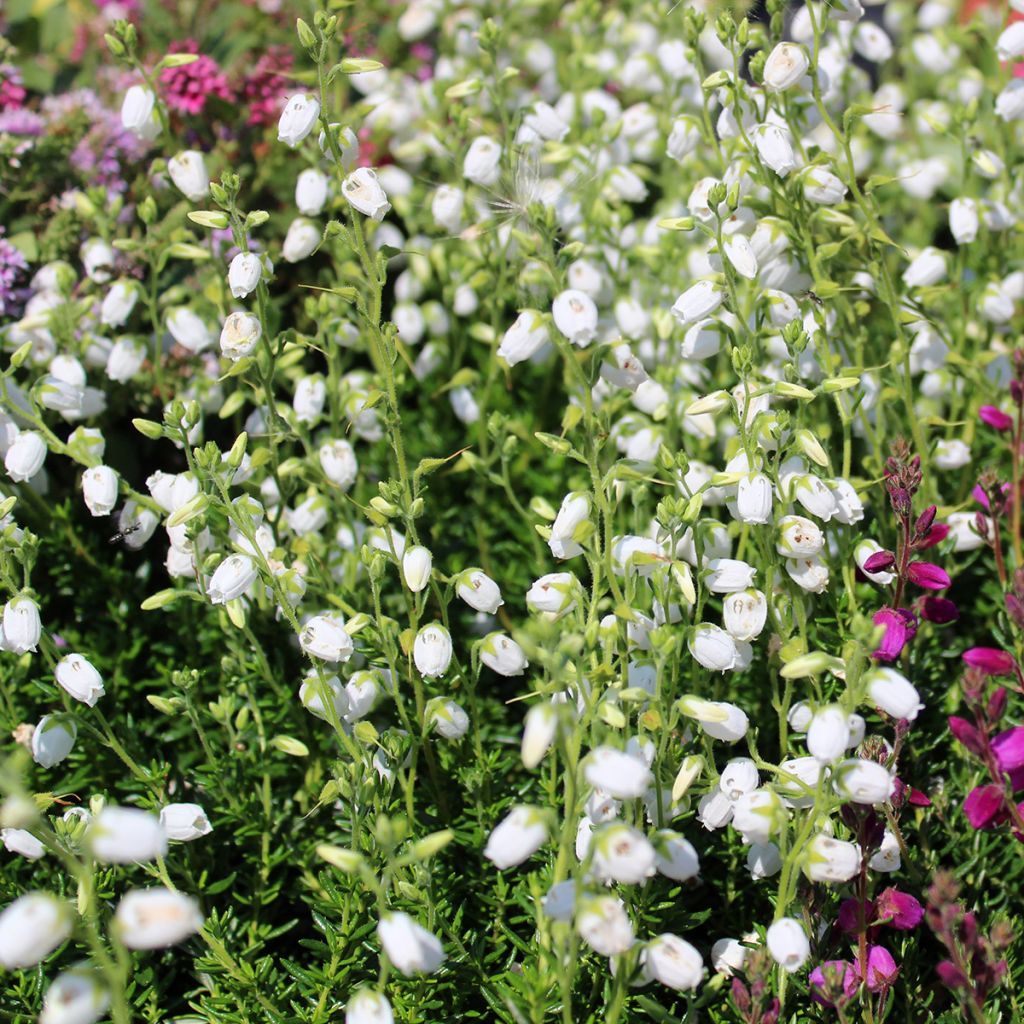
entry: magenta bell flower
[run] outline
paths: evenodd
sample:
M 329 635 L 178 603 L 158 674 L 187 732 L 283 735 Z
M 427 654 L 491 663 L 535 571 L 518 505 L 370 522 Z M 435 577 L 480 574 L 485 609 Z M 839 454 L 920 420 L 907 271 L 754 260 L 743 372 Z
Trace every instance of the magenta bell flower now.
M 917 899 L 890 886 L 877 896 L 875 902 L 875 910 L 876 920 L 898 930 L 912 930 L 923 920 L 924 908 Z
M 995 827 L 1005 819 L 1006 813 L 1004 805 L 1005 797 L 1003 787 L 994 783 L 977 787 L 969 794 L 964 802 L 963 809 L 970 823 L 975 829 L 982 830 Z
M 859 977 L 856 968 L 847 961 L 837 960 L 830 960 L 815 968 L 810 974 L 808 979 L 814 1001 L 829 1008 L 834 1008 L 837 1001 L 848 1001 L 855 993 L 859 985 Z
M 991 748 L 995 755 L 1000 771 L 1009 773 L 1024 767 L 1024 726 L 1016 726 L 1005 731 L 996 736 L 991 742 Z
M 866 977 L 866 981 L 869 991 L 876 992 L 889 987 L 899 973 L 899 969 L 892 955 L 883 946 L 871 945 L 868 950 Z
M 883 661 L 893 661 L 899 657 L 903 649 L 915 636 L 917 627 L 916 617 L 909 611 L 901 608 L 881 608 L 873 617 L 874 625 L 885 625 L 886 631 L 878 648 L 872 655 L 875 659 Z
M 1011 416 L 1003 412 L 996 407 L 991 405 L 984 405 L 979 410 L 979 418 L 986 424 L 996 430 L 1001 431 L 1006 431 L 1012 429 L 1013 425 L 1013 420 Z
M 1016 661 L 1012 655 L 1000 649 L 983 647 L 974 647 L 963 652 L 962 658 L 965 663 L 987 675 L 995 676 L 1015 675 L 1016 667 Z
M 864 562 L 863 568 L 865 572 L 874 573 L 885 571 L 894 566 L 896 560 L 894 554 L 889 551 L 883 550 L 876 552 L 868 557 Z
M 931 563 L 916 561 L 912 561 L 907 568 L 907 578 L 916 585 L 924 589 L 939 590 L 949 587 L 951 583 L 949 575 L 940 567 Z
M 959 611 L 957 606 L 953 601 L 946 598 L 928 595 L 915 602 L 915 609 L 921 617 L 927 621 L 937 624 L 945 624 L 955 621 L 959 618 Z

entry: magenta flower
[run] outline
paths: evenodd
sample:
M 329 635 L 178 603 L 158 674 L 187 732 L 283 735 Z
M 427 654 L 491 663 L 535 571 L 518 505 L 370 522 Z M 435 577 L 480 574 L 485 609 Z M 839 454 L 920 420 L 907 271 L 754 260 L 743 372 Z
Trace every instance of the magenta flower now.
M 844 1002 L 852 998 L 859 985 L 859 978 L 856 968 L 845 960 L 830 960 L 815 968 L 808 977 L 814 1001 L 829 1008 L 834 1008 L 837 1002 Z
M 27 92 L 22 83 L 22 75 L 20 69 L 14 65 L 6 63 L 0 65 L 0 111 L 11 111 L 20 109 L 23 105 L 26 98 Z
M 993 783 L 983 786 L 976 787 L 967 797 L 964 803 L 963 810 L 973 828 L 980 830 L 991 828 L 999 824 L 1005 819 L 1006 813 L 1004 805 L 1005 797 L 1002 787 Z
M 942 542 L 949 535 L 950 527 L 948 523 L 933 523 L 921 539 L 919 539 L 916 545 L 917 549 L 921 550 L 935 546 Z
M 868 557 L 865 561 L 863 567 L 865 572 L 872 573 L 877 573 L 890 569 L 895 563 L 896 559 L 892 552 L 883 550 L 876 552 Z
M 837 916 L 837 924 L 844 933 L 852 935 L 857 934 L 860 928 L 860 921 L 858 911 L 858 900 L 853 898 L 846 898 L 840 904 Z M 872 922 L 874 915 L 874 903 L 867 899 L 863 904 L 864 910 L 863 920 L 867 923 Z
M 897 976 L 899 969 L 892 955 L 883 946 L 871 945 L 868 951 L 866 978 L 867 988 L 872 992 L 877 992 L 890 986 Z
M 291 71 L 293 60 L 290 50 L 284 46 L 270 46 L 258 59 L 251 74 L 246 77 L 241 87 L 242 95 L 249 104 L 247 124 L 251 126 L 260 126 L 276 122 L 286 102 L 286 97 L 294 87 L 287 76 Z
M 962 658 L 965 663 L 987 675 L 994 676 L 1014 675 L 1016 669 L 1016 661 L 1012 655 L 1000 649 L 981 647 L 974 647 L 963 652 Z
M 875 659 L 883 661 L 892 661 L 898 658 L 906 644 L 910 642 L 916 633 L 917 625 L 916 617 L 906 609 L 882 608 L 873 617 L 874 624 L 886 626 L 886 631 L 877 650 L 872 655 Z
M 945 624 L 955 621 L 959 618 L 959 611 L 957 605 L 950 599 L 928 595 L 916 602 L 916 609 L 923 619 L 938 624 Z
M 212 96 L 227 100 L 233 97 L 226 78 L 216 61 L 206 55 L 200 55 L 193 63 L 179 67 L 166 68 L 161 71 L 160 77 L 165 89 L 166 100 L 169 107 L 179 112 L 194 115 L 201 114 L 207 101 Z M 171 44 L 170 53 L 198 53 L 198 45 L 193 39 Z
M 985 745 L 984 740 L 979 730 L 975 725 L 963 718 L 956 716 L 949 716 L 948 721 L 950 729 L 954 736 L 966 749 L 979 758 L 983 758 L 985 753 Z
M 1004 731 L 991 740 L 991 748 L 996 758 L 1000 771 L 1009 773 L 1024 767 L 1024 726 L 1017 726 Z
M 935 590 L 945 589 L 950 586 L 951 582 L 949 575 L 940 567 L 931 563 L 916 561 L 912 561 L 907 568 L 907 578 L 916 585 L 924 589 Z
M 989 405 L 984 405 L 979 410 L 979 418 L 986 424 L 999 431 L 1006 431 L 1011 429 L 1013 425 L 1013 420 L 1011 416 L 1003 412 L 996 407 Z
M 924 912 L 922 905 L 912 896 L 889 886 L 879 894 L 875 902 L 876 920 L 898 930 L 912 930 L 921 922 Z

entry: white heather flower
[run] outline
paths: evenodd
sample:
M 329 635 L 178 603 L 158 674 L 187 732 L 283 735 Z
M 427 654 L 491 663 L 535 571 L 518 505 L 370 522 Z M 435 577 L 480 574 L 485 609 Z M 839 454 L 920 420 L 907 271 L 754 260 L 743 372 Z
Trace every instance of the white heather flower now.
M 471 568 L 463 571 L 456 578 L 455 583 L 457 596 L 472 608 L 477 611 L 493 615 L 504 603 L 497 583 L 478 568 Z
M 834 762 L 843 756 L 849 745 L 850 735 L 848 716 L 839 705 L 828 705 L 815 712 L 808 727 L 806 739 L 808 752 L 819 761 L 825 763 Z
M 182 842 L 188 842 L 209 834 L 213 828 L 203 808 L 196 803 L 175 803 L 164 806 L 160 813 L 160 821 L 169 839 Z
M 342 191 L 346 199 L 353 208 L 379 223 L 391 208 L 390 202 L 373 169 L 366 167 L 359 167 L 343 181 Z
M 262 330 L 258 317 L 253 314 L 235 311 L 229 314 L 224 323 L 220 337 L 220 347 L 224 356 L 236 361 L 251 354 L 261 340 Z
M 301 214 L 311 217 L 317 216 L 322 210 L 328 198 L 329 180 L 323 173 L 314 168 L 307 168 L 300 173 L 296 181 L 295 198 L 295 204 Z
M 186 894 L 160 887 L 132 890 L 122 897 L 115 912 L 115 921 L 118 937 L 130 949 L 146 950 L 164 948 L 184 941 L 203 927 L 203 918 L 196 900 Z
M 94 857 L 101 862 L 111 864 L 125 864 L 150 861 L 165 855 L 167 851 L 167 836 L 158 818 L 150 812 L 135 808 L 107 806 L 91 821 L 87 839 Z
M 195 150 L 184 150 L 168 160 L 167 168 L 174 185 L 191 201 L 195 203 L 205 199 L 209 192 L 209 178 L 202 153 Z
M 754 791 L 758 786 L 760 781 L 759 774 L 755 762 L 749 758 L 740 757 L 731 759 L 723 769 L 719 779 L 719 787 L 729 799 L 735 801 L 745 794 Z
M 432 974 L 439 968 L 445 959 L 445 953 L 437 937 L 414 921 L 407 913 L 395 912 L 383 916 L 378 924 L 377 933 L 385 953 L 390 961 L 400 973 L 408 977 L 418 974 Z
M 641 758 L 608 746 L 599 746 L 592 751 L 585 760 L 584 777 L 590 785 L 616 799 L 641 798 L 654 779 L 647 764 Z
M 776 45 L 765 62 L 763 73 L 764 87 L 771 92 L 785 91 L 797 84 L 809 69 L 809 59 L 804 48 L 794 43 L 784 42 Z
M 634 940 L 633 928 L 622 901 L 613 895 L 584 896 L 576 921 L 576 928 L 582 939 L 599 955 L 610 957 L 623 954 L 631 948 Z
M 299 699 L 307 711 L 324 721 L 332 722 L 332 711 L 335 720 L 347 717 L 351 710 L 347 688 L 343 686 L 336 675 L 322 679 L 318 673 L 312 672 L 301 682 L 299 690 Z M 330 703 L 331 711 L 327 710 Z
M 847 191 L 845 184 L 833 173 L 820 165 L 816 165 L 807 168 L 800 176 L 805 197 L 811 202 L 821 205 L 834 205 L 842 201 Z
M 869 861 L 869 866 L 871 870 L 884 873 L 894 872 L 901 868 L 901 854 L 899 842 L 895 835 L 890 830 L 885 830 L 880 847 L 872 856 Z
M 263 272 L 263 264 L 259 255 L 252 252 L 239 252 L 234 256 L 229 267 L 228 282 L 232 295 L 237 298 L 244 298 L 256 289 L 261 279 Z
M 758 271 L 758 265 L 757 258 L 746 236 L 738 232 L 728 236 L 724 239 L 722 253 L 739 275 L 748 280 L 756 279 Z
M 779 830 L 785 821 L 785 811 L 778 795 L 770 789 L 758 789 L 751 792 L 742 794 L 732 805 L 732 825 L 749 843 L 766 844 Z
M 84 242 L 80 248 L 79 254 L 88 277 L 93 281 L 99 284 L 104 284 L 112 278 L 111 269 L 114 265 L 116 256 L 112 247 L 104 239 L 92 238 Z
M 105 369 L 107 377 L 113 381 L 122 383 L 130 380 L 138 374 L 147 358 L 148 354 L 146 347 L 141 339 L 129 336 L 122 336 L 116 340 L 109 352 Z
M 392 1008 L 387 998 L 381 993 L 365 988 L 355 993 L 350 999 L 346 1007 L 345 1016 L 345 1024 L 393 1024 L 394 1020 Z
M 725 291 L 722 286 L 710 280 L 701 280 L 679 295 L 671 308 L 671 312 L 679 322 L 685 326 L 708 317 L 718 309 L 725 299 Z
M 907 288 L 929 287 L 938 284 L 947 277 L 948 269 L 946 255 L 943 251 L 929 246 L 922 250 L 911 262 L 902 275 L 902 279 Z
M 29 860 L 37 860 L 45 856 L 46 850 L 42 843 L 31 832 L 21 828 L 6 827 L 0 830 L 0 837 L 6 850 L 24 857 Z
M 715 941 L 711 949 L 711 963 L 717 973 L 729 977 L 742 971 L 749 951 L 742 941 L 731 937 L 724 937 Z
M 321 232 L 319 227 L 309 219 L 298 217 L 291 222 L 282 245 L 282 255 L 286 262 L 293 263 L 299 262 L 313 253 L 319 245 L 321 240 Z
M 528 309 L 521 312 L 514 323 L 506 331 L 496 352 L 510 367 L 529 359 L 548 341 L 548 332 L 540 313 L 535 310 Z
M 208 596 L 212 604 L 224 604 L 240 597 L 246 592 L 257 577 L 258 571 L 252 559 L 245 554 L 233 554 L 220 563 L 209 582 L 207 589 Z
M 520 645 L 514 640 L 502 633 L 494 632 L 486 636 L 480 645 L 480 659 L 482 663 L 500 675 L 509 677 L 523 674 L 529 663 Z
M 701 955 L 691 944 L 671 933 L 663 933 L 648 942 L 641 953 L 641 958 L 644 976 L 650 980 L 655 980 L 669 988 L 678 991 L 691 991 L 697 988 L 703 979 L 704 967 Z
M 342 622 L 335 616 L 327 614 L 315 616 L 306 623 L 300 635 L 300 646 L 307 655 L 329 662 L 347 661 L 354 651 L 353 643 Z
M 543 812 L 538 808 L 526 805 L 518 805 L 492 830 L 482 854 L 500 869 L 516 866 L 523 863 L 547 841 L 548 829 Z
M 3 648 L 18 655 L 36 651 L 41 635 L 42 628 L 37 604 L 29 597 L 23 595 L 12 599 L 5 604 L 3 612 L 2 632 Z
M 810 957 L 810 945 L 802 924 L 797 919 L 785 917 L 774 922 L 768 929 L 766 935 L 767 948 L 771 956 L 785 971 L 792 973 L 800 969 Z
M 754 588 L 730 593 L 723 598 L 723 624 L 726 630 L 735 640 L 750 641 L 760 635 L 766 623 L 768 606 L 766 597 L 762 592 Z
M 824 536 L 820 528 L 813 522 L 807 518 L 795 515 L 787 515 L 778 520 L 778 535 L 776 541 L 776 551 L 785 558 L 805 559 L 812 558 L 820 553 L 824 547 Z
M 21 970 L 33 967 L 46 957 L 70 936 L 74 919 L 70 905 L 45 892 L 29 892 L 9 904 L 0 915 L 0 964 L 7 970 Z
M 762 473 L 751 473 L 738 481 L 736 502 L 737 518 L 742 522 L 752 524 L 765 524 L 771 521 L 773 501 L 773 490 L 770 478 Z
M 521 744 L 521 759 L 526 769 L 533 769 L 540 763 L 554 742 L 558 727 L 558 715 L 556 706 L 546 701 L 531 707 L 525 716 L 523 734 Z
M 176 343 L 195 355 L 214 344 L 214 336 L 205 322 L 188 307 L 178 306 L 168 311 L 166 323 L 167 329 Z
M 108 327 L 119 328 L 128 320 L 137 302 L 139 295 L 139 288 L 133 281 L 118 280 L 111 285 L 102 302 L 100 318 L 103 325 Z
M 434 193 L 431 202 L 431 214 L 438 227 L 452 235 L 458 234 L 462 226 L 462 217 L 465 204 L 465 193 L 460 189 L 451 185 L 441 185 Z
M 503 147 L 487 136 L 479 136 L 472 141 L 463 162 L 463 177 L 476 184 L 485 187 L 494 186 L 498 182 L 499 166 Z
M 656 873 L 656 856 L 654 848 L 645 836 L 624 823 L 616 821 L 601 825 L 594 833 L 592 847 L 593 854 L 592 867 L 597 878 L 602 881 L 612 881 L 624 884 L 640 884 Z
M 898 720 L 904 719 L 912 722 L 923 708 L 918 691 L 904 676 L 892 668 L 881 666 L 870 671 L 865 680 L 867 696 L 878 709 Z
M 728 558 L 714 558 L 708 560 L 702 574 L 702 581 L 712 593 L 725 594 L 747 589 L 753 585 L 756 570 L 746 562 Z
M 726 631 L 712 624 L 704 623 L 694 628 L 688 641 L 688 648 L 691 654 L 702 666 L 713 671 L 727 671 L 736 667 L 739 656 L 734 638 Z
M 969 445 L 960 440 L 954 439 L 952 440 L 939 440 L 936 444 L 935 452 L 931 463 L 937 468 L 945 470 L 950 470 L 962 468 L 971 462 L 971 453 Z
M 369 714 L 381 694 L 385 691 L 390 675 L 386 670 L 361 670 L 352 674 L 345 686 L 345 693 L 348 703 L 348 709 L 345 713 L 346 720 L 353 723 Z
M 577 289 L 567 289 L 557 295 L 552 304 L 552 316 L 556 327 L 571 343 L 579 347 L 586 347 L 596 336 L 598 313 L 594 300 L 586 293 Z
M 110 1003 L 110 998 L 97 973 L 88 962 L 84 962 L 74 966 L 60 974 L 46 990 L 38 1024 L 93 1024 L 106 1014 Z
M 734 805 L 719 788 L 701 797 L 698 806 L 697 818 L 707 830 L 713 831 L 723 827 L 729 823 L 733 817 Z
M 77 736 L 77 727 L 72 717 L 67 715 L 45 715 L 39 721 L 32 733 L 31 750 L 33 760 L 43 768 L 50 768 L 63 761 L 70 754 Z
M 432 571 L 432 554 L 427 548 L 418 545 L 408 548 L 404 553 L 402 559 L 402 573 L 404 581 L 409 590 L 414 593 L 419 593 L 427 586 L 430 580 Z
M 315 97 L 300 93 L 292 96 L 288 101 L 280 117 L 278 127 L 278 140 L 293 148 L 303 141 L 310 133 L 318 120 L 320 112 L 320 103 Z
M 979 532 L 977 527 L 976 514 L 969 512 L 960 512 L 950 514 L 947 520 L 953 545 L 953 550 L 957 552 L 976 550 L 986 545 L 987 541 Z
M 996 51 L 1000 61 L 1009 61 L 1024 56 L 1024 23 L 1018 22 L 1012 22 L 1000 35 L 996 43 Z
M 813 593 L 823 593 L 827 587 L 829 580 L 829 572 L 827 567 L 817 556 L 809 559 L 786 559 L 785 566 L 787 573 L 790 577 L 801 589 Z
M 344 439 L 338 439 L 323 443 L 318 450 L 318 456 L 322 471 L 327 479 L 341 490 L 347 492 L 355 481 L 358 471 L 358 462 L 353 448 L 350 442 Z
M 441 738 L 452 740 L 458 739 L 465 735 L 469 727 L 469 719 L 464 709 L 454 701 L 443 697 L 436 697 L 427 702 L 425 710 L 425 720 Z
M 152 90 L 140 85 L 135 85 L 128 89 L 122 102 L 121 121 L 124 128 L 142 140 L 153 141 L 160 132 L 160 123 L 155 108 L 156 98 Z
M 534 611 L 556 614 L 568 611 L 575 607 L 579 584 L 573 573 L 563 572 L 547 574 L 534 581 L 526 596 L 526 604 Z
M 848 881 L 859 872 L 861 863 L 861 850 L 857 844 L 839 840 L 820 832 L 809 842 L 804 854 L 803 869 L 810 881 L 830 883 L 840 883 Z
M 416 636 L 413 647 L 414 663 L 423 677 L 432 678 L 444 675 L 450 664 L 452 656 L 452 642 L 448 631 L 441 625 L 434 623 L 420 629 Z
M 75 699 L 92 708 L 105 693 L 102 677 L 92 664 L 80 653 L 67 654 L 56 666 L 54 672 L 57 683 Z
M 693 845 L 682 835 L 670 829 L 664 829 L 656 832 L 652 838 L 652 842 L 656 855 L 655 863 L 657 871 L 666 877 L 678 881 L 685 881 L 698 875 L 700 867 L 699 857 Z
M 775 123 L 764 123 L 756 126 L 752 131 L 752 139 L 762 162 L 781 177 L 785 177 L 798 166 L 789 131 Z
M 41 434 L 35 431 L 28 430 L 20 432 L 8 448 L 4 458 L 5 469 L 13 482 L 24 482 L 34 477 L 41 469 L 48 453 L 47 445 Z
M 84 470 L 82 480 L 84 500 L 92 516 L 96 517 L 108 515 L 112 512 L 117 502 L 118 492 L 118 475 L 111 467 L 101 465 Z
M 853 45 L 855 52 L 865 59 L 872 62 L 881 63 L 890 59 L 893 53 L 893 44 L 887 33 L 878 25 L 869 21 L 862 21 L 856 27 L 853 33 Z
M 706 711 L 695 715 L 703 732 L 712 738 L 732 743 L 738 741 L 746 734 L 749 724 L 748 716 L 738 706 L 725 702 L 704 702 Z
M 782 865 L 782 859 L 777 845 L 773 843 L 752 844 L 748 851 L 746 862 L 748 870 L 754 879 L 762 879 L 772 877 L 780 872 Z
M 980 224 L 980 214 L 977 200 L 966 197 L 958 197 L 951 202 L 949 213 L 949 225 L 951 233 L 958 245 L 970 244 L 976 239 Z
M 700 125 L 696 118 L 690 115 L 684 115 L 674 120 L 666 145 L 666 153 L 672 159 L 678 162 L 682 161 L 693 152 L 701 142 L 702 136 Z
M 851 758 L 840 763 L 833 771 L 834 787 L 837 793 L 855 803 L 869 805 L 876 805 L 884 803 L 891 797 L 895 787 L 894 779 L 889 770 L 879 763 L 865 759 Z

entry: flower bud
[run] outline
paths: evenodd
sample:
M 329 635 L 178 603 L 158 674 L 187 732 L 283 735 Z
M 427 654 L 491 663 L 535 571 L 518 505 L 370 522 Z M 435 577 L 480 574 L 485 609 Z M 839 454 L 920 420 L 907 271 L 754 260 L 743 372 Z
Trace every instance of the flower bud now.
M 482 854 L 500 869 L 518 866 L 535 853 L 548 840 L 548 828 L 542 811 L 534 806 L 518 805 L 492 830 Z
M 30 892 L 11 903 L 0 914 L 0 963 L 7 970 L 27 969 L 35 966 L 69 937 L 73 926 L 73 914 L 69 905 L 46 892 Z
M 129 381 L 139 373 L 148 356 L 147 348 L 142 339 L 129 336 L 122 336 L 115 341 L 108 354 L 105 369 L 106 375 L 110 380 L 121 383 Z
M 197 203 L 209 196 L 210 182 L 202 152 L 194 150 L 185 150 L 168 160 L 167 169 L 174 184 L 192 203 Z
M 712 593 L 725 594 L 747 589 L 752 586 L 757 571 L 746 562 L 728 558 L 713 558 L 708 560 L 702 574 L 704 584 Z
M 342 685 L 337 676 L 332 676 L 321 679 L 319 673 L 312 672 L 301 682 L 299 690 L 299 698 L 306 710 L 322 720 L 331 722 L 332 718 L 324 699 L 329 701 L 333 711 L 333 720 L 336 721 L 347 716 L 350 710 L 350 703 L 346 687 Z
M 290 98 L 280 116 L 278 127 L 278 140 L 293 148 L 303 141 L 309 134 L 315 125 L 320 113 L 320 102 L 314 97 L 299 93 Z
M 785 177 L 798 166 L 790 134 L 787 130 L 776 124 L 767 123 L 756 126 L 752 131 L 752 139 L 762 162 L 781 177 Z
M 417 545 L 409 548 L 405 551 L 402 561 L 402 572 L 405 584 L 414 593 L 419 593 L 427 586 L 430 580 L 432 571 L 432 553 L 425 547 Z
M 115 911 L 115 923 L 120 941 L 130 949 L 146 950 L 164 948 L 183 941 L 203 928 L 203 918 L 196 900 L 186 894 L 160 887 L 130 891 L 122 897 Z
M 434 678 L 444 675 L 450 664 L 452 656 L 452 642 L 448 631 L 441 625 L 434 623 L 420 629 L 416 636 L 413 647 L 414 662 L 419 672 L 426 678 Z
M 688 649 L 696 661 L 709 670 L 722 672 L 734 669 L 739 661 L 739 655 L 734 638 L 726 631 L 712 624 L 704 623 L 694 628 L 688 641 Z
M 521 745 L 521 759 L 526 769 L 533 769 L 539 764 L 554 742 L 557 733 L 558 723 L 557 709 L 552 703 L 545 701 L 530 708 L 524 719 L 524 727 Z
M 773 490 L 770 478 L 762 473 L 752 473 L 741 478 L 737 485 L 736 516 L 741 522 L 752 524 L 765 524 L 771 521 L 773 500 Z
M 131 281 L 119 280 L 112 285 L 103 299 L 100 316 L 102 325 L 109 327 L 119 328 L 127 321 L 137 302 L 139 295 L 138 285 Z
M 709 280 L 701 280 L 677 297 L 671 309 L 674 317 L 685 326 L 708 317 L 718 309 L 725 299 L 725 292 L 721 285 Z
M 548 341 L 547 329 L 539 312 L 530 309 L 520 312 L 515 322 L 506 331 L 496 352 L 510 367 L 529 359 Z
M 29 597 L 23 595 L 12 599 L 5 604 L 3 613 L 2 648 L 19 655 L 30 651 L 35 652 L 41 636 L 41 623 L 37 604 Z

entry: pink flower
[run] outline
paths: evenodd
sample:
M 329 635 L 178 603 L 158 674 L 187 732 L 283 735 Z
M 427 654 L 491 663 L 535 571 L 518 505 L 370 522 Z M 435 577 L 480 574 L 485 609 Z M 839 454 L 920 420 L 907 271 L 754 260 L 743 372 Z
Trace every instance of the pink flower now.
M 865 560 L 863 567 L 864 571 L 868 573 L 877 573 L 890 569 L 895 563 L 895 557 L 891 551 L 877 551 Z
M 965 663 L 979 670 L 987 675 L 996 676 L 1013 675 L 1016 670 L 1016 661 L 1009 653 L 999 649 L 983 647 L 974 647 L 963 652 L 962 658 Z
M 883 946 L 871 945 L 868 950 L 866 977 L 867 988 L 872 992 L 877 992 L 890 986 L 897 976 L 899 969 L 891 954 Z
M 979 418 L 986 424 L 999 431 L 1006 431 L 1011 429 L 1013 425 L 1013 420 L 1011 416 L 1003 412 L 996 407 L 991 405 L 984 405 L 979 410 Z
M 226 78 L 215 61 L 207 55 L 200 55 L 194 62 L 180 67 L 166 68 L 161 71 L 160 78 L 165 87 L 166 100 L 169 107 L 180 112 L 193 115 L 201 114 L 207 101 L 212 95 L 228 101 L 233 97 Z M 193 39 L 171 44 L 170 53 L 198 53 L 198 45 Z
M 1006 816 L 1004 791 L 1001 786 L 994 784 L 976 787 L 967 797 L 964 803 L 964 812 L 973 828 L 981 830 L 994 827 L 1002 822 Z
M 979 758 L 984 757 L 985 749 L 984 741 L 977 727 L 965 719 L 955 716 L 949 716 L 948 721 L 950 729 L 954 736 L 966 749 Z
M 917 627 L 916 617 L 906 609 L 882 608 L 873 617 L 874 625 L 883 625 L 887 628 L 878 649 L 872 655 L 875 659 L 883 661 L 892 661 L 898 658 L 903 649 L 915 636 Z
M 907 570 L 907 576 L 910 581 L 923 589 L 938 590 L 949 587 L 951 583 L 950 577 L 940 566 L 925 562 L 915 561 L 910 563 Z
M 952 600 L 928 595 L 922 598 L 915 603 L 917 611 L 924 620 L 939 624 L 944 624 L 955 621 L 959 618 L 959 612 L 956 604 Z
M 286 46 L 271 46 L 258 60 L 251 74 L 246 77 L 242 85 L 242 94 L 249 103 L 247 124 L 251 126 L 267 125 L 277 121 L 285 102 L 286 97 L 293 85 L 285 75 L 291 71 L 293 57 Z
M 830 960 L 815 968 L 808 977 L 814 1001 L 833 1009 L 837 1003 L 851 999 L 859 985 L 859 978 L 855 967 L 846 961 L 838 960 Z
M 925 536 L 917 542 L 917 548 L 921 550 L 935 546 L 942 542 L 949 535 L 950 529 L 948 523 L 933 523 L 929 528 Z
M 1024 767 L 1024 726 L 1016 726 L 1005 731 L 996 736 L 991 742 L 991 748 L 995 755 L 1000 771 L 1005 772 L 1011 772 Z
M 892 887 L 888 887 L 875 899 L 876 921 L 887 924 L 898 930 L 912 930 L 921 922 L 924 912 L 922 905 L 915 898 Z

